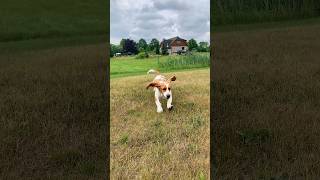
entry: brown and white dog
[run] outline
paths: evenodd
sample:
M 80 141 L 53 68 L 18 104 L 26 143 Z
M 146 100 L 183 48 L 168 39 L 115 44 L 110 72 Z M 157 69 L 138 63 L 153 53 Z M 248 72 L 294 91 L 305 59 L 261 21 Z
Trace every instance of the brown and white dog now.
M 171 88 L 170 86 L 171 82 L 176 80 L 176 77 L 174 76 L 170 77 L 172 78 L 167 79 L 162 75 L 160 75 L 158 71 L 152 69 L 148 71 L 147 74 L 157 74 L 153 81 L 146 87 L 148 89 L 149 87 L 153 87 L 155 94 L 155 101 L 157 108 L 157 112 L 159 113 L 163 112 L 163 109 L 160 102 L 161 99 L 167 99 L 167 108 L 170 112 L 173 108 L 172 101 L 172 93 Z

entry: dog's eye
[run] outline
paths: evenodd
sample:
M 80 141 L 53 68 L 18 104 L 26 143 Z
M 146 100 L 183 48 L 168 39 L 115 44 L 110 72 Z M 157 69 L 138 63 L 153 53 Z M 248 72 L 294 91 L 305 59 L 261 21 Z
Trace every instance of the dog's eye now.
M 163 91 L 166 91 L 166 88 L 163 88 Z
M 168 88 L 169 92 L 171 88 Z

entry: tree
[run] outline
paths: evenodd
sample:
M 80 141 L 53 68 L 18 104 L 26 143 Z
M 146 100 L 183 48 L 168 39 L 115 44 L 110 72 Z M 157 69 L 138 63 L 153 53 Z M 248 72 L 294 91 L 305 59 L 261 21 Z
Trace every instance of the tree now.
M 123 49 L 125 41 L 125 39 L 121 39 L 120 43 L 120 47 Z
M 161 51 L 162 55 L 168 55 L 168 51 L 167 47 L 163 45 L 161 49 Z
M 156 54 L 160 54 L 160 47 L 156 48 L 155 52 Z
M 140 53 L 142 48 L 145 52 L 146 51 L 148 46 L 147 42 L 143 39 L 140 39 L 138 43 L 138 46 Z
M 110 44 L 110 57 L 113 57 L 115 53 L 115 48 L 114 47 L 115 45 L 114 44 Z
M 198 46 L 197 41 L 196 43 L 196 39 L 195 41 L 193 38 L 189 40 L 188 43 L 188 47 L 190 51 L 195 50 L 197 50 Z
M 123 52 L 126 53 L 130 53 L 137 54 L 138 52 L 137 44 L 134 40 L 128 39 L 124 39 L 123 42 L 121 41 L 123 43 L 122 48 Z
M 208 42 L 199 42 L 198 51 L 201 52 L 209 52 L 209 46 Z
M 155 38 L 153 38 L 150 43 L 149 45 L 150 51 L 155 51 L 156 55 L 157 54 L 161 53 L 159 52 L 160 46 L 159 41 Z
M 166 40 L 164 39 L 163 39 L 161 44 L 163 45 L 159 48 L 161 48 L 161 54 L 164 55 L 168 55 L 169 54 L 168 51 L 168 45 Z
M 160 48 L 160 44 L 158 40 L 155 38 L 153 38 L 150 43 L 149 48 L 150 46 L 150 51 L 156 51 L 158 47 L 158 50 Z
M 110 57 L 112 57 L 117 53 L 121 53 L 122 51 L 122 49 L 120 45 L 118 45 L 110 44 Z

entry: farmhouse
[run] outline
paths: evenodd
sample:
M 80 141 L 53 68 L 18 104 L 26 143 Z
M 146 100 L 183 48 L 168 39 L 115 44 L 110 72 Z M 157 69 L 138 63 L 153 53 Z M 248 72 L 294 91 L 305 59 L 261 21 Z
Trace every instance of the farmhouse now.
M 166 40 L 167 39 L 163 39 L 163 40 L 160 45 L 160 50 L 162 50 L 164 46 L 165 47 L 167 48 L 169 54 L 177 54 L 182 52 L 186 52 L 188 49 L 187 40 L 181 38 L 177 36 Z

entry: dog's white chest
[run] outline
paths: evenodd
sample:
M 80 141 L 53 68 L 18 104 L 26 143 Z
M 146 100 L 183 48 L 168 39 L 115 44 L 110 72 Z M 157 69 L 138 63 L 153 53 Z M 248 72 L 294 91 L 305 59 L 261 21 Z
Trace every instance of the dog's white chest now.
M 160 92 L 158 88 L 154 88 L 155 93 L 155 97 L 156 96 L 159 98 L 164 98 L 163 94 Z

